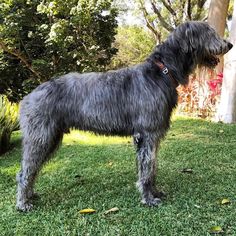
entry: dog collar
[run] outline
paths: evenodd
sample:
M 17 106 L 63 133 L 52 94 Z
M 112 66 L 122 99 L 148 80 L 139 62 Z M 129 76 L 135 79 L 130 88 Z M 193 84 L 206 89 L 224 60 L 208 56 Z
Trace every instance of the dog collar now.
M 168 76 L 172 83 L 175 87 L 175 88 L 179 86 L 179 82 L 173 77 L 166 66 L 161 62 L 155 61 L 154 63 L 159 67 L 164 75 Z

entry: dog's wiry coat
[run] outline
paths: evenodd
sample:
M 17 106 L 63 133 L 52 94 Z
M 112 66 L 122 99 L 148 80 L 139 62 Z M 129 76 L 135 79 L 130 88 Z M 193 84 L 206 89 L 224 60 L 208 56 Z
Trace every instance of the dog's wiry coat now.
M 155 178 L 156 174 L 155 159 L 160 141 L 165 135 L 169 127 L 171 112 L 177 104 L 177 91 L 171 80 L 166 76 L 156 64 L 157 60 L 161 62 L 169 69 L 169 73 L 181 84 L 187 84 L 189 74 L 199 65 L 212 67 L 217 64 L 216 55 L 225 53 L 233 46 L 228 42 L 220 38 L 211 27 L 202 22 L 188 22 L 179 26 L 168 38 L 165 42 L 157 46 L 146 62 L 133 67 L 102 73 L 88 73 L 84 74 L 70 73 L 59 78 L 42 84 L 22 100 L 20 114 L 20 123 L 23 136 L 23 155 L 20 172 L 17 176 L 18 185 L 17 202 L 17 209 L 24 211 L 30 210 L 32 206 L 31 199 L 35 194 L 33 189 L 36 176 L 43 165 L 50 157 L 53 152 L 59 145 L 64 134 L 71 128 L 93 131 L 98 134 L 127 136 L 132 135 L 137 148 L 138 176 L 137 185 L 141 193 L 143 203 L 150 205 L 155 205 L 159 203 L 161 194 L 155 188 Z

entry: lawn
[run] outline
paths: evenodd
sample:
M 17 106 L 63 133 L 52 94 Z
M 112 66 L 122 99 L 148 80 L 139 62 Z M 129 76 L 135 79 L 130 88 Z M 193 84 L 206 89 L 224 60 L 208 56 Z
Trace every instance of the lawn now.
M 150 236 L 195 235 L 199 236 L 210 235 L 209 229 L 213 226 L 221 226 L 223 230 L 223 235 L 236 235 L 236 125 L 217 124 L 201 120 L 184 118 L 175 118 L 166 139 L 162 142 L 158 160 L 158 186 L 168 195 L 159 207 L 148 208 L 140 204 L 140 196 L 135 186 L 136 178 L 135 152 L 133 147 L 131 138 L 107 137 L 96 136 L 92 134 L 75 131 L 65 137 L 62 146 L 55 156 L 43 169 L 37 181 L 36 188 L 42 197 L 35 202 L 35 209 L 29 213 L 20 213 L 15 210 L 15 197 L 16 189 L 15 176 L 19 169 L 21 151 L 20 142 L 21 136 L 19 132 L 14 133 L 13 138 L 14 148 L 8 153 L 0 157 L 0 235 L 59 235 L 104 236 L 109 235 Z M 78 212 L 85 208 L 92 208 L 97 211 L 92 214 L 83 215 Z M 107 214 L 103 213 L 112 207 L 118 207 L 120 211 Z M 225 198 L 230 199 L 230 204 L 221 205 L 221 200 Z M 181 172 L 185 168 L 189 168 L 190 172 Z

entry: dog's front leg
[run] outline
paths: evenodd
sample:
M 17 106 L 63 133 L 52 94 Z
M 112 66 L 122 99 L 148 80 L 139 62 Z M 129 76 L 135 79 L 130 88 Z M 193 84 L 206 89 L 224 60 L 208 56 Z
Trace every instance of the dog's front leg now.
M 161 201 L 160 199 L 156 197 L 156 191 L 154 190 L 155 182 L 156 171 L 155 166 L 156 168 L 155 160 L 156 160 L 155 156 L 157 145 L 157 141 L 154 135 L 148 134 L 143 135 L 139 134 L 135 134 L 134 137 L 134 141 L 137 147 L 137 156 L 138 176 L 139 180 L 138 178 L 137 186 L 141 194 L 142 199 L 142 203 L 151 206 L 158 205 Z

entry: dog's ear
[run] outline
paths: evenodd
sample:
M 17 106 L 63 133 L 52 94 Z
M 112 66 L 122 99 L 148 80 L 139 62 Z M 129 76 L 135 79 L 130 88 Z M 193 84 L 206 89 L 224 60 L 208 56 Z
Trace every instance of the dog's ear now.
M 196 35 L 194 33 L 194 25 L 193 25 L 189 23 L 187 23 L 186 26 L 185 32 L 186 42 L 189 42 L 190 45 L 189 46 L 193 49 L 197 48 L 196 47 Z
M 191 52 L 195 47 L 195 45 L 194 41 L 192 28 L 190 23 L 188 21 L 186 24 L 182 25 L 182 27 L 180 33 L 181 37 L 180 44 L 182 51 L 185 53 Z
M 186 40 L 182 40 L 181 43 L 181 48 L 184 53 L 188 53 L 189 52 L 189 48 L 190 48 Z

